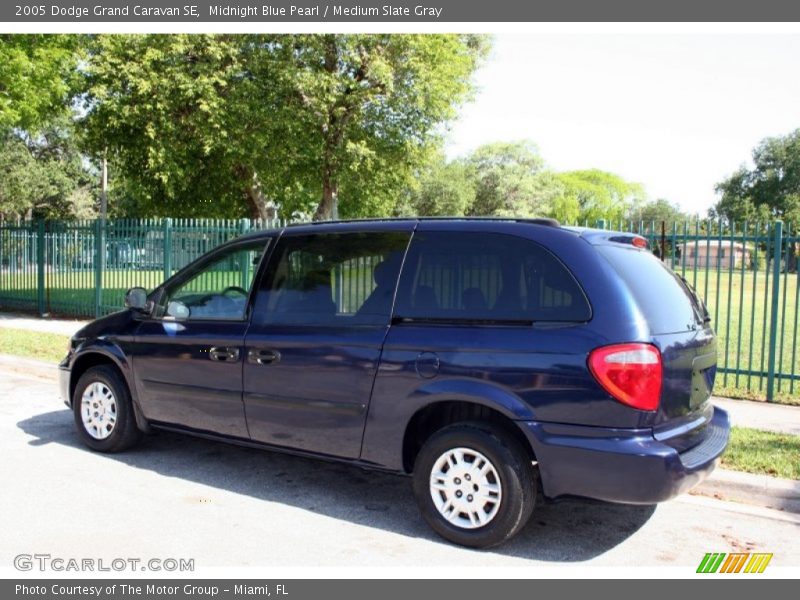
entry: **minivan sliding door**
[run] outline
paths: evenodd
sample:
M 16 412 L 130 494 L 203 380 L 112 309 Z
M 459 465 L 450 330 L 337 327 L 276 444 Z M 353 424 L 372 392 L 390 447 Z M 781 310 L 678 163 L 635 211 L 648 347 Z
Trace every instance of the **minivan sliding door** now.
M 245 411 L 250 435 L 253 440 L 294 449 L 340 457 L 355 458 L 359 456 L 366 413 L 390 318 L 400 266 L 410 238 L 413 223 L 394 223 L 379 231 L 308 234 L 286 231 L 277 244 L 257 295 L 252 320 L 245 339 L 244 374 L 243 382 Z

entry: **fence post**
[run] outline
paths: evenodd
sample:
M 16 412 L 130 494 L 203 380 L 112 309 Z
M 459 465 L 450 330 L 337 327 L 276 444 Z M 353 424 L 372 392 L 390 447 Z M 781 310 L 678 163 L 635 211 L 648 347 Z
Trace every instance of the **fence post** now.
M 102 299 L 103 275 L 105 268 L 105 245 L 104 241 L 105 227 L 105 219 L 99 218 L 95 220 L 94 242 L 95 240 L 94 257 L 95 281 L 94 310 L 95 318 L 99 318 L 102 313 Z
M 38 219 L 36 233 L 36 253 L 37 275 L 37 310 L 40 316 L 45 316 L 46 312 L 45 299 L 45 231 L 45 222 Z
M 783 228 L 783 224 L 780 219 L 775 222 L 774 234 L 773 255 L 773 277 L 771 295 L 771 307 L 769 341 L 768 354 L 768 366 L 766 400 L 771 403 L 774 399 L 775 380 L 776 368 L 776 360 L 778 317 L 780 294 L 781 252 L 782 248 Z
M 249 289 L 250 275 L 250 269 L 254 267 L 246 261 L 243 262 L 240 268 L 241 274 L 241 287 L 245 289 Z M 239 223 L 239 232 L 240 236 L 246 234 L 250 229 L 250 219 L 242 218 Z
M 598 230 L 599 229 L 605 230 L 606 228 L 606 220 L 604 219 L 599 219 L 598 218 L 596 226 Z
M 163 222 L 163 255 L 164 259 L 163 263 L 164 273 L 164 280 L 168 279 L 172 273 L 172 219 L 166 217 Z

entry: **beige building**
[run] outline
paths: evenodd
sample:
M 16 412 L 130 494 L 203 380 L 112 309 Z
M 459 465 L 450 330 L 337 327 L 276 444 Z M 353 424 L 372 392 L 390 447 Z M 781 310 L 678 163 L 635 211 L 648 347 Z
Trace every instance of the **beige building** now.
M 745 267 L 749 267 L 751 262 L 751 250 L 742 243 L 736 242 L 713 240 L 699 240 L 701 241 L 681 244 L 678 245 L 681 257 L 687 267 L 703 267 L 714 268 L 718 267 L 729 269 L 741 268 L 743 260 Z

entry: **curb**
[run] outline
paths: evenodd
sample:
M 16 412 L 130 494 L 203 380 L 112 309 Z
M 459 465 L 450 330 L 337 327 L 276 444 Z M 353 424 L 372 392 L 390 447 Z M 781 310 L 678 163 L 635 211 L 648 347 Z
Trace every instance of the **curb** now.
M 5 354 L 0 354 L 0 370 L 8 371 L 23 374 L 29 376 L 56 381 L 58 378 L 58 365 L 43 361 Z
M 790 480 L 763 475 L 752 474 L 717 468 L 709 477 L 689 492 L 689 494 L 759 506 L 800 514 L 800 481 Z M 58 381 L 58 366 L 47 362 L 4 354 L 0 354 L 0 371 L 9 371 L 53 381 Z
M 800 481 L 783 479 L 760 474 L 753 474 L 722 469 L 717 468 L 711 476 L 692 490 L 690 494 L 747 504 L 756 505 L 788 512 L 800 513 Z

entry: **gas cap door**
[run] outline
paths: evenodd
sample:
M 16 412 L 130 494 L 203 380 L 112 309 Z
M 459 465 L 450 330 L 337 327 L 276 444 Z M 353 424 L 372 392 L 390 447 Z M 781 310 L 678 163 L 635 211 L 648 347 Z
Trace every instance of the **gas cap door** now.
M 433 378 L 438 374 L 440 366 L 440 362 L 437 354 L 430 352 L 420 352 L 416 358 L 415 365 L 415 370 L 419 377 L 427 379 Z

